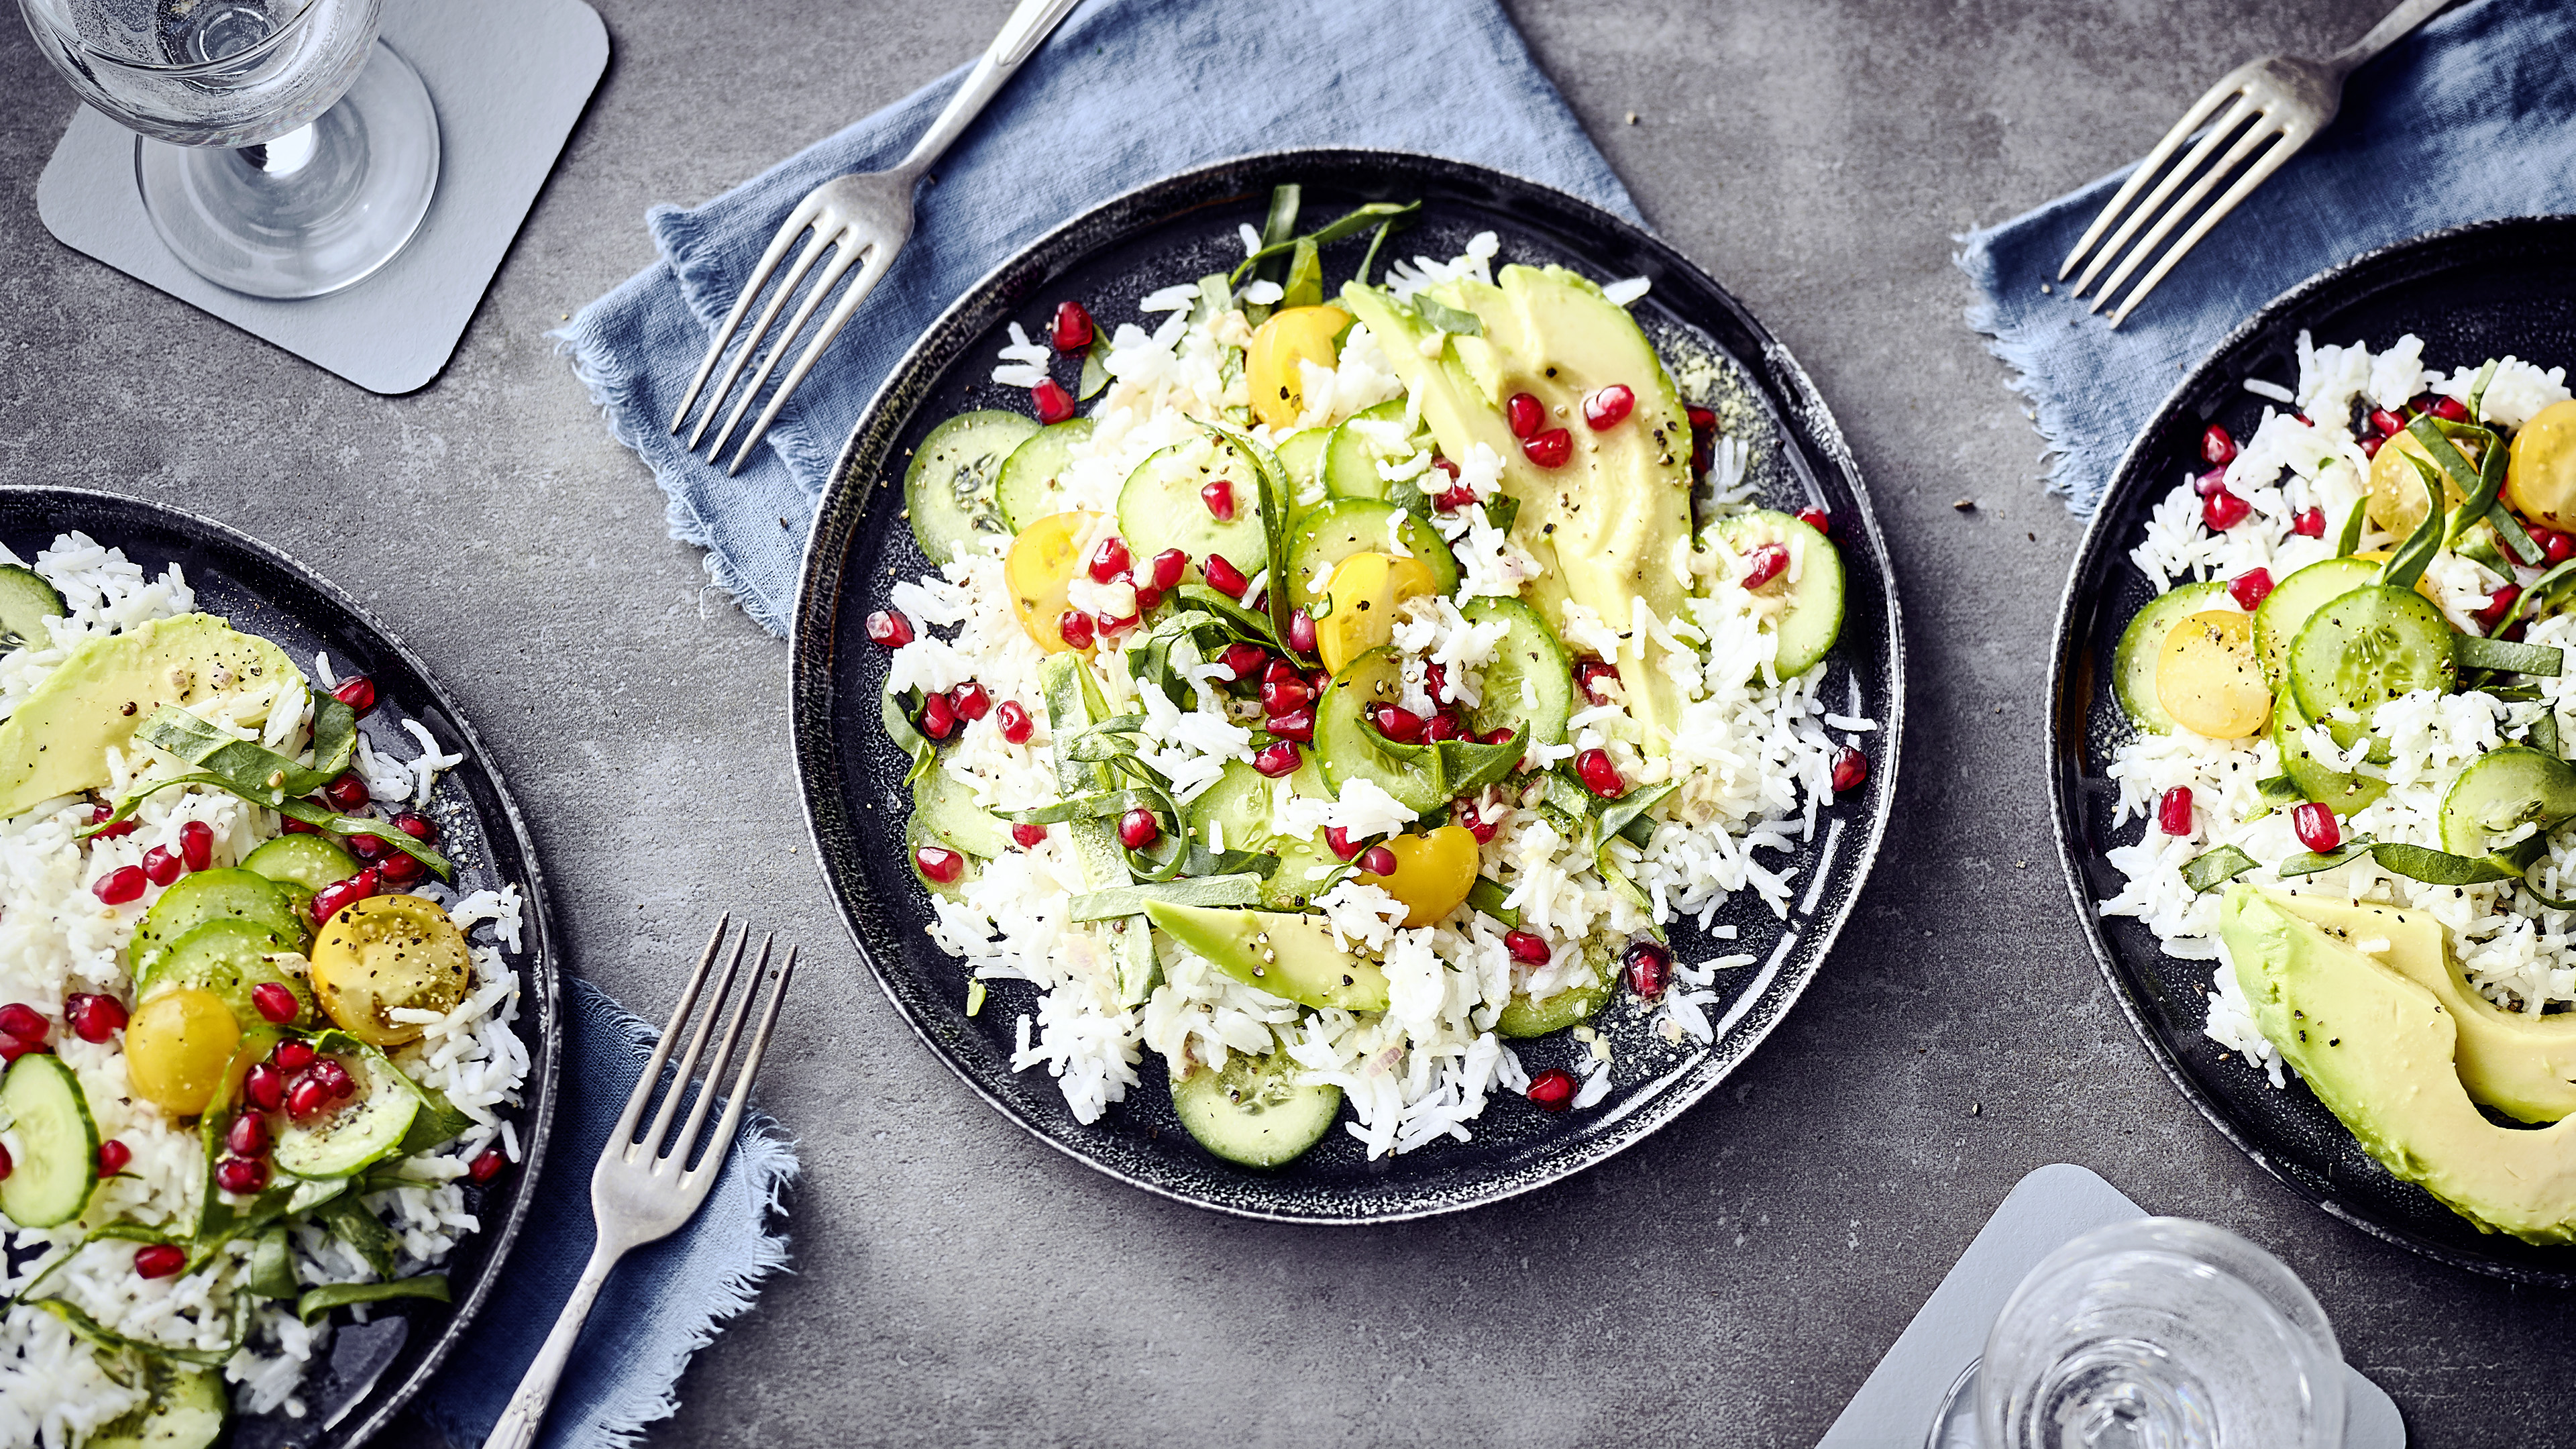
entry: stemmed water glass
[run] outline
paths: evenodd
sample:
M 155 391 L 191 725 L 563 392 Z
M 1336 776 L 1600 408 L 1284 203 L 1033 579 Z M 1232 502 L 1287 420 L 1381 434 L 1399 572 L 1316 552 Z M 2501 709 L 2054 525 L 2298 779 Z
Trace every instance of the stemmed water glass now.
M 162 241 L 193 271 L 230 290 L 270 298 L 310 297 L 347 287 L 377 270 L 411 239 L 426 213 L 440 164 L 437 117 L 417 72 L 377 39 L 382 0 L 18 0 L 41 49 L 85 102 L 137 134 L 135 175 L 145 209 Z

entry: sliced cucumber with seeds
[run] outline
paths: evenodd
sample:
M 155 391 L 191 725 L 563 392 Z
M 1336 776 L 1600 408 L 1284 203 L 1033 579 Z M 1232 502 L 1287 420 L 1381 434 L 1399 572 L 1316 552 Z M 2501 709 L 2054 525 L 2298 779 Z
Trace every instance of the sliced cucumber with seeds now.
M 1318 705 L 1314 744 L 1326 780 L 1338 797 L 1350 779 L 1366 779 L 1412 811 L 1426 812 L 1446 806 L 1449 796 L 1426 772 L 1380 749 L 1368 715 L 1378 707 L 1401 703 L 1400 656 L 1392 647 L 1376 649 L 1350 662 L 1328 687 Z
M 207 922 L 228 919 L 244 921 L 274 936 L 279 950 L 302 950 L 309 920 L 296 909 L 285 885 L 253 871 L 234 867 L 190 873 L 168 888 L 145 914 L 128 947 L 129 972 L 139 980 L 149 975 L 157 958 L 177 941 Z
M 1132 557 L 1142 561 L 1170 548 L 1181 548 L 1193 562 L 1202 564 L 1211 555 L 1223 556 L 1248 579 L 1266 569 L 1268 547 L 1261 505 L 1261 473 L 1253 460 L 1222 440 L 1178 445 L 1152 454 L 1132 472 L 1120 491 L 1117 513 L 1120 533 Z M 1210 509 L 1203 490 L 1220 480 L 1230 486 L 1232 518 L 1220 520 Z
M 308 985 L 300 975 L 281 969 L 271 958 L 292 950 L 262 926 L 238 919 L 216 919 L 197 927 L 159 955 L 135 977 L 135 995 L 138 1002 L 181 988 L 199 988 L 220 998 L 243 1026 L 258 1026 L 265 1018 L 252 999 L 254 990 L 264 984 L 284 985 L 297 999 L 301 1013 L 291 1025 L 311 1025 L 317 1007 Z
M 2545 752 L 2522 745 L 2507 744 L 2491 750 L 2463 769 L 2444 798 L 2441 817 L 2443 849 L 2455 855 L 2480 856 L 2495 848 L 2498 839 L 2527 824 L 2540 826 L 2541 834 L 2576 816 L 2576 768 Z
M 17 565 L 0 565 L 0 650 L 14 649 L 26 644 L 46 645 L 51 637 L 44 624 L 47 619 L 67 617 L 67 603 L 53 586 L 33 571 Z
M 0 1181 L 0 1212 L 20 1228 L 47 1228 L 78 1218 L 97 1184 L 98 1133 L 83 1092 L 71 1068 L 51 1053 L 30 1053 L 19 1057 L 0 1082 L 0 1112 L 6 1112 L 20 1145 L 11 1173 Z
M 1226 762 L 1221 777 L 1186 806 L 1188 828 L 1197 839 L 1215 849 L 1212 832 L 1226 850 L 1265 850 L 1273 838 L 1271 827 L 1275 782 L 1238 760 Z
M 1352 555 L 1367 551 L 1390 553 L 1396 540 L 1432 573 L 1436 593 L 1446 597 L 1456 592 L 1459 570 L 1454 556 L 1429 523 L 1393 504 L 1369 499 L 1334 499 L 1301 516 L 1292 529 L 1288 548 L 1293 604 L 1305 608 L 1320 598 L 1337 565 Z
M 1389 498 L 1392 486 L 1378 471 L 1379 464 L 1419 452 L 1419 437 L 1399 440 L 1391 451 L 1380 446 L 1379 435 L 1401 425 L 1405 411 L 1405 400 L 1399 397 L 1362 410 L 1333 429 L 1321 462 L 1321 476 L 1328 493 L 1336 497 L 1381 500 Z
M 2254 614 L 2254 646 L 2276 691 L 2282 690 L 2289 682 L 2288 652 L 2301 627 L 2324 605 L 2355 589 L 2377 583 L 2381 565 L 2376 562 L 2350 557 L 2321 560 L 2296 571 L 2277 583 Z
M 2113 668 L 2115 697 L 2124 712 L 2134 723 L 2154 733 L 2170 733 L 2176 725 L 2157 698 L 2156 676 L 2160 652 L 2174 628 L 2195 612 L 2216 606 L 2227 596 L 2225 583 L 2209 581 L 2181 585 L 2150 601 L 2131 619 L 2115 647 Z
M 222 1370 L 195 1366 L 150 1356 L 145 1358 L 147 1399 L 121 1416 L 97 1427 L 81 1442 L 83 1449 L 209 1449 L 221 1436 L 231 1407 Z
M 1069 510 L 1059 479 L 1071 460 L 1072 445 L 1089 440 L 1096 426 L 1092 418 L 1078 418 L 1042 428 L 1013 449 L 1004 463 L 995 488 L 995 499 L 1006 529 L 1015 535 L 1037 519 Z
M 255 848 L 242 862 L 242 868 L 276 881 L 301 886 L 308 895 L 356 875 L 360 867 L 344 849 L 319 834 L 281 835 Z
M 916 451 L 906 471 L 904 487 L 907 516 L 916 541 L 934 566 L 950 563 L 959 544 L 977 544 L 1009 536 L 994 493 L 1007 458 L 1041 426 L 1022 414 L 984 409 L 953 417 L 934 429 Z
M 1231 1052 L 1222 1068 L 1199 1070 L 1173 1086 L 1173 1103 L 1184 1127 L 1199 1144 L 1225 1161 L 1252 1168 L 1275 1168 L 1294 1160 L 1323 1138 L 1339 1114 L 1343 1094 L 1338 1086 L 1300 1084 L 1294 1079 L 1304 1070 L 1284 1053 L 1253 1057 Z
M 2299 630 L 2289 652 L 2290 680 L 2304 715 L 2324 721 L 2340 710 L 2352 710 L 2366 724 L 2380 704 L 2419 690 L 2449 691 L 2457 681 L 2451 627 L 2438 608 L 2413 589 L 2372 584 L 2346 592 L 2320 607 Z
M 1319 482 L 1321 463 L 1333 430 L 1326 428 L 1309 428 L 1289 434 L 1274 445 L 1274 452 L 1289 480 L 1289 490 L 1292 497 Z
M 1796 677 L 1822 660 L 1837 640 L 1844 613 L 1844 578 L 1838 551 L 1824 534 L 1792 515 L 1772 510 L 1757 510 L 1721 519 L 1712 526 L 1731 552 L 1741 556 L 1770 543 L 1790 548 L 1793 564 L 1755 592 L 1757 597 L 1780 600 L 1785 607 L 1770 624 L 1776 639 L 1774 671 L 1783 680 Z
M 1568 652 L 1534 609 L 1518 600 L 1484 597 L 1472 601 L 1460 613 L 1470 623 L 1503 622 L 1508 628 L 1480 679 L 1480 699 L 1469 716 L 1479 734 L 1510 727 L 1524 744 L 1554 745 L 1562 741 L 1573 707 L 1574 689 Z
M 2347 816 L 2377 801 L 2387 792 L 2388 782 L 2383 778 L 2340 771 L 2318 761 L 2303 732 L 2313 723 L 2298 709 L 2295 695 L 2286 690 L 2279 694 L 2270 727 L 2283 770 L 2306 799 L 2327 805 L 2339 815 Z M 2350 749 L 2350 742 L 2339 739 L 2344 748 Z
M 313 1042 L 319 1050 L 341 1056 L 359 1090 L 353 1099 L 312 1120 L 291 1120 L 279 1129 L 272 1151 L 274 1163 L 282 1171 L 310 1179 L 344 1179 L 395 1153 L 424 1105 L 424 1096 L 381 1053 L 339 1033 L 324 1033 Z

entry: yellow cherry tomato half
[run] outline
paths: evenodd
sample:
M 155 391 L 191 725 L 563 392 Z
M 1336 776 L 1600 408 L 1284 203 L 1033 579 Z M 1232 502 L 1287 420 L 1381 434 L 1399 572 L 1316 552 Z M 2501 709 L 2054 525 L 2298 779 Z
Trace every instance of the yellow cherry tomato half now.
M 2261 730 L 2271 714 L 2274 700 L 2252 640 L 2252 615 L 2236 611 L 2214 610 L 2191 615 L 2175 626 L 2160 652 L 2156 674 L 2157 697 L 2165 709 L 2184 728 L 2213 739 L 2245 738 Z
M 1337 366 L 1337 338 L 1350 326 L 1351 316 L 1338 306 L 1320 305 L 1285 309 L 1275 313 L 1254 332 L 1248 344 L 1245 365 L 1250 404 L 1257 418 L 1277 430 L 1295 426 L 1306 407 L 1302 363 L 1311 362 L 1328 370 Z
M 1016 616 L 1025 632 L 1048 654 L 1072 650 L 1058 629 L 1058 621 L 1069 606 L 1069 585 L 1080 563 L 1079 548 L 1096 515 L 1077 509 L 1040 518 L 1019 533 L 1005 558 L 1005 575 Z
M 1464 901 L 1478 874 L 1479 850 L 1473 834 L 1461 826 L 1443 826 L 1421 835 L 1401 835 L 1385 842 L 1398 863 L 1393 875 L 1369 879 L 1409 908 L 1402 925 L 1410 929 L 1432 925 L 1452 912 Z
M 2422 476 L 2410 460 L 2419 459 L 2431 464 L 2430 456 L 2411 434 L 2399 434 L 2382 445 L 2372 462 L 2368 480 L 2367 513 L 2372 523 L 2403 538 L 2425 518 L 2427 495 Z M 2446 508 L 2456 509 L 2467 496 L 2446 474 L 2442 479 Z M 2455 440 L 2455 446 L 2474 467 L 2478 462 L 2476 445 Z
M 1405 600 L 1437 592 L 1436 580 L 1428 567 L 1416 559 L 1366 550 L 1343 559 L 1328 578 L 1325 591 L 1332 603 L 1328 614 L 1317 622 L 1317 649 L 1326 668 L 1337 675 L 1348 661 L 1390 642 L 1397 613 Z
M 125 1056 L 130 1085 L 135 1094 L 176 1117 L 202 1114 L 233 1060 L 242 1035 L 240 1022 L 219 996 L 198 987 L 178 987 L 157 995 L 135 1007 L 125 1034 Z
M 2530 520 L 2561 531 L 2576 529 L 2576 401 L 2561 401 L 2543 410 L 2525 425 L 2512 441 L 2504 497 L 2509 506 Z
M 362 899 L 339 911 L 321 930 L 311 953 L 309 980 L 321 1008 L 341 1029 L 381 1049 L 417 1040 L 423 1026 L 394 1019 L 393 1009 L 448 1012 L 463 1000 L 470 981 L 471 959 L 465 939 L 438 904 L 416 894 L 389 894 Z

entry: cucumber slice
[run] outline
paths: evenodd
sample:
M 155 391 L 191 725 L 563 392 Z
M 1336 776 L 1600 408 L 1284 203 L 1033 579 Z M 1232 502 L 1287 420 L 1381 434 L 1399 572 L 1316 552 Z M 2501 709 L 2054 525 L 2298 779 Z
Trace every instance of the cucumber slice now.
M 1150 456 L 1132 472 L 1120 491 L 1117 513 L 1121 536 L 1133 557 L 1142 561 L 1170 548 L 1181 548 L 1195 563 L 1219 554 L 1249 578 L 1267 568 L 1268 547 L 1261 507 L 1260 471 L 1253 460 L 1222 439 L 1205 446 L 1194 443 L 1167 448 Z M 1235 511 L 1231 521 L 1218 521 L 1202 497 L 1202 489 L 1219 479 L 1231 483 Z
M 34 571 L 15 565 L 0 565 L 0 650 L 14 649 L 29 644 L 45 645 L 51 639 L 43 621 L 67 616 L 67 605 L 57 590 Z
M 1574 692 L 1569 654 L 1533 608 L 1519 600 L 1484 597 L 1470 602 L 1460 613 L 1472 624 L 1501 619 L 1509 627 L 1481 678 L 1480 702 L 1470 715 L 1479 734 L 1508 726 L 1523 743 L 1552 745 L 1561 742 L 1573 708 Z
M 2121 709 L 2136 725 L 2155 733 L 2170 733 L 2176 725 L 2157 698 L 2156 675 L 2160 651 L 2175 627 L 2192 614 L 2219 605 L 2226 597 L 2226 585 L 2218 580 L 2180 585 L 2148 602 L 2127 624 L 2114 651 L 2114 692 Z
M 2443 849 L 2456 855 L 2479 856 L 2494 848 L 2494 840 L 2529 822 L 2540 826 L 2542 834 L 2576 815 L 2576 768 L 2547 753 L 2524 745 L 2508 744 L 2489 751 L 2463 769 L 2444 798 L 2441 817 Z
M 47 1228 L 78 1218 L 97 1184 L 98 1132 L 73 1070 L 51 1053 L 28 1053 L 11 1065 L 0 1085 L 0 1111 L 6 1111 L 21 1144 L 10 1175 L 0 1181 L 0 1212 L 20 1228 Z
M 315 1041 L 316 1047 L 344 1059 L 359 1090 L 345 1103 L 324 1116 L 304 1123 L 289 1118 L 279 1130 L 272 1150 L 277 1169 L 308 1179 L 344 1179 L 397 1152 L 424 1102 L 421 1094 L 382 1054 L 343 1034 L 329 1033 Z
M 906 861 L 924 890 L 952 902 L 963 901 L 964 888 L 980 876 L 983 861 L 969 852 L 966 856 L 966 864 L 956 880 L 942 883 L 921 872 L 918 853 L 925 846 L 955 847 L 928 827 L 917 814 L 906 822 L 905 835 Z
M 1220 779 L 1194 798 L 1186 808 L 1187 824 L 1192 834 L 1203 843 L 1209 840 L 1211 826 L 1219 827 L 1225 850 L 1258 850 L 1266 848 L 1274 837 L 1271 828 L 1274 782 L 1239 760 L 1226 762 Z
M 1274 1168 L 1292 1161 L 1323 1138 L 1338 1115 L 1343 1094 L 1337 1085 L 1301 1085 L 1293 1079 L 1301 1069 L 1283 1053 L 1253 1057 L 1231 1052 L 1222 1069 L 1201 1069 L 1173 1086 L 1173 1103 L 1184 1127 L 1201 1146 L 1225 1161 L 1250 1168 Z
M 1838 638 L 1844 612 L 1844 579 L 1838 551 L 1825 535 L 1792 515 L 1771 510 L 1757 510 L 1720 519 L 1713 526 L 1730 551 L 1739 555 L 1774 542 L 1790 547 L 1795 565 L 1756 592 L 1785 601 L 1785 609 L 1771 622 L 1776 641 L 1774 671 L 1783 681 L 1798 676 L 1824 658 Z
M 1591 970 L 1591 978 L 1568 985 L 1543 1000 L 1534 1001 L 1523 991 L 1515 990 L 1494 1024 L 1496 1032 L 1508 1038 L 1538 1037 L 1590 1020 L 1614 996 L 1619 979 L 1607 953 L 1587 945 L 1584 953 Z
M 2291 682 L 2303 712 L 2312 719 L 2326 719 L 2339 709 L 2352 709 L 2366 723 L 2381 703 L 2421 689 L 2451 690 L 2456 680 L 2451 627 L 2438 608 L 2412 589 L 2372 584 L 2348 592 L 2319 607 L 2294 638 L 2289 656 Z
M 1327 783 L 1337 797 L 1349 779 L 1367 779 L 1408 808 L 1421 813 L 1444 807 L 1450 798 L 1425 772 L 1377 747 L 1375 732 L 1366 721 L 1367 710 L 1401 701 L 1400 663 L 1398 653 L 1390 647 L 1371 651 L 1350 662 L 1327 688 L 1318 706 L 1314 745 Z
M 2271 725 L 2273 739 L 2285 772 L 2307 799 L 2327 805 L 2340 815 L 2348 816 L 2383 797 L 2389 786 L 2384 779 L 2338 771 L 2317 761 L 2301 734 L 2311 723 L 2299 709 L 2294 695 L 2286 691 L 2278 695 Z M 2352 740 L 2337 729 L 2338 743 L 2348 749 Z
M 358 863 L 338 845 L 318 834 L 296 834 L 279 836 L 255 848 L 242 862 L 242 868 L 276 881 L 302 887 L 308 896 L 358 873 Z
M 935 566 L 952 561 L 957 545 L 1009 536 L 994 494 L 1005 461 L 1018 446 L 1039 431 L 1040 425 L 1029 417 L 1007 411 L 981 410 L 955 416 L 935 428 L 917 449 L 906 471 L 904 486 L 907 517 L 918 545 Z
M 1274 445 L 1274 452 L 1288 478 L 1292 497 L 1319 482 L 1321 463 L 1333 430 L 1326 428 L 1310 428 L 1289 434 Z
M 1390 503 L 1368 499 L 1334 499 L 1301 516 L 1292 529 L 1288 552 L 1293 604 L 1304 608 L 1320 597 L 1335 568 L 1350 555 L 1366 551 L 1389 552 L 1391 538 L 1398 539 L 1433 575 L 1436 592 L 1444 597 L 1455 593 L 1459 571 L 1454 556 L 1428 522 Z
M 995 486 L 995 499 L 1006 529 L 1015 535 L 1037 519 L 1070 509 L 1057 479 L 1070 461 L 1072 445 L 1090 439 L 1096 426 L 1092 418 L 1079 418 L 1041 428 L 1011 451 L 1004 463 Z
M 1374 435 L 1388 423 L 1401 424 L 1406 404 L 1401 396 L 1363 410 L 1334 428 L 1323 453 L 1320 477 L 1333 497 L 1384 500 L 1390 496 L 1391 486 L 1378 472 L 1379 462 L 1412 455 L 1420 446 L 1411 437 L 1401 442 L 1394 452 L 1382 451 Z
M 1280 912 L 1297 912 L 1309 909 L 1315 897 L 1324 892 L 1323 874 L 1342 864 L 1319 833 L 1309 839 L 1280 841 L 1277 845 L 1278 866 L 1260 887 L 1263 908 Z
M 129 973 L 139 980 L 149 974 L 156 958 L 178 940 L 211 920 L 238 919 L 260 927 L 277 938 L 279 950 L 301 950 L 309 921 L 295 909 L 285 886 L 249 869 L 222 868 L 188 874 L 167 889 L 145 915 L 129 945 Z
M 2377 583 L 2380 564 L 2350 556 L 2319 561 L 2296 571 L 2278 583 L 2254 614 L 2254 646 L 2277 693 L 2289 684 L 2288 652 L 2301 627 L 2325 604 L 2353 590 Z
M 914 786 L 914 818 L 937 840 L 970 855 L 990 859 L 1001 855 L 1013 847 L 1008 825 L 976 803 L 971 788 L 937 765 L 924 773 Z
M 252 1001 L 252 991 L 259 985 L 273 982 L 287 987 L 299 1001 L 303 1012 L 291 1025 L 309 1025 L 317 1008 L 307 983 L 298 975 L 282 970 L 269 959 L 274 954 L 293 949 L 261 926 L 235 919 L 217 919 L 198 926 L 157 956 L 136 978 L 135 994 L 138 1002 L 186 986 L 211 992 L 231 1008 L 236 1019 L 247 1027 L 265 1020 Z
M 222 1370 L 181 1364 L 154 1356 L 146 1356 L 148 1400 L 96 1429 L 82 1441 L 82 1449 L 209 1449 L 221 1437 L 230 1409 Z

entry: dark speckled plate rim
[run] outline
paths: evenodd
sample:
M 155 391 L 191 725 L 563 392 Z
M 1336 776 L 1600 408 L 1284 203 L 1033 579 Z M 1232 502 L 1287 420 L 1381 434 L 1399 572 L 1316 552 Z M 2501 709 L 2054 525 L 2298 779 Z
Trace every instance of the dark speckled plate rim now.
M 2058 610 L 2048 680 L 2047 765 L 2051 815 L 2064 880 L 2097 965 L 2128 1022 L 2172 1084 L 2232 1146 L 2278 1181 L 2331 1216 L 2393 1245 L 2451 1266 L 2523 1285 L 2576 1288 L 2576 1259 L 2557 1271 L 2525 1259 L 2486 1255 L 2412 1231 L 2293 1172 L 2267 1145 L 2267 1132 L 2240 1116 L 2192 1075 L 2140 1000 L 2138 981 L 2103 929 L 2097 899 L 2087 887 L 2080 850 L 2083 802 L 2077 792 L 2092 697 L 2075 698 L 2084 593 L 2127 553 L 2127 539 L 2111 535 L 2123 520 L 2114 500 L 2151 483 L 2151 470 L 2164 458 L 2156 443 L 2208 382 L 2213 368 L 2227 365 L 2241 349 L 2296 325 L 2294 320 L 2318 305 L 2353 305 L 2372 294 L 2377 273 L 2422 254 L 2461 248 L 2543 227 L 2566 228 L 2576 217 L 2508 217 L 2440 229 L 2366 252 L 2314 275 L 2271 301 L 2226 336 L 2165 398 L 2120 459 L 2077 551 Z
M 1858 467 L 1823 397 L 1795 358 L 1735 297 L 1684 256 L 1635 225 L 1541 182 L 1448 158 L 1373 148 L 1287 148 L 1241 155 L 1173 174 L 1111 198 L 1042 235 L 979 279 L 933 322 L 890 372 L 844 443 L 806 539 L 792 643 L 793 740 L 809 831 L 820 867 L 860 957 L 907 1026 L 979 1097 L 1039 1140 L 1105 1175 L 1163 1198 L 1252 1220 L 1331 1226 L 1407 1221 L 1494 1203 L 1533 1191 L 1590 1167 L 1647 1137 L 1713 1090 L 1773 1031 L 1824 964 L 1868 879 L 1893 811 L 1904 706 L 1904 638 L 1892 564 Z M 1101 233 L 1106 219 L 1126 214 L 1141 231 L 1165 222 L 1174 209 L 1160 204 L 1237 176 L 1265 176 L 1285 168 L 1311 180 L 1356 172 L 1397 173 L 1431 184 L 1449 177 L 1542 206 L 1560 228 L 1571 222 L 1653 257 L 1663 270 L 1701 285 L 1761 347 L 1760 357 L 1736 359 L 1784 429 L 1848 490 L 1885 605 L 1884 687 L 1865 830 L 1836 873 L 1844 876 L 1794 972 L 1784 969 L 1719 1043 L 1654 1084 L 1608 1128 L 1539 1163 L 1491 1175 L 1473 1190 L 1363 1213 L 1319 1215 L 1209 1196 L 1112 1165 L 1023 1115 L 986 1087 L 913 1010 L 867 944 L 861 917 L 878 909 L 851 855 L 855 845 L 841 790 L 838 742 L 833 734 L 833 632 L 844 560 L 867 511 L 868 488 L 848 486 L 871 451 L 890 450 L 909 419 L 905 384 L 962 330 L 961 346 L 992 323 L 973 320 L 1007 279 L 1048 259 L 1069 266 L 1116 245 L 1127 232 Z M 1848 550 L 1852 536 L 1837 513 L 1837 533 Z
M 353 628 L 318 626 L 305 610 L 284 608 L 321 634 L 363 634 L 377 655 L 397 658 L 421 680 L 476 771 L 488 781 L 518 858 L 525 938 L 522 995 L 535 997 L 545 1027 L 532 1064 L 532 1101 L 518 1118 L 521 1164 L 513 1175 L 506 1216 L 497 1228 L 485 1228 L 486 1255 L 473 1284 L 449 1312 L 437 1336 L 400 1381 L 376 1383 L 337 1419 L 307 1445 L 354 1449 L 384 1430 L 428 1385 L 485 1306 L 527 1221 L 552 1131 L 559 1093 L 563 1016 L 551 914 L 541 868 L 519 807 L 467 716 L 420 656 L 353 597 L 289 555 L 216 520 L 174 506 L 119 493 L 71 486 L 0 484 L 0 502 L 20 500 L 94 514 L 99 521 L 82 530 L 109 546 L 118 546 L 119 519 L 145 518 L 154 527 L 192 538 L 211 554 L 236 553 L 299 583 L 327 609 L 341 612 Z M 476 811 L 487 838 L 494 822 Z

